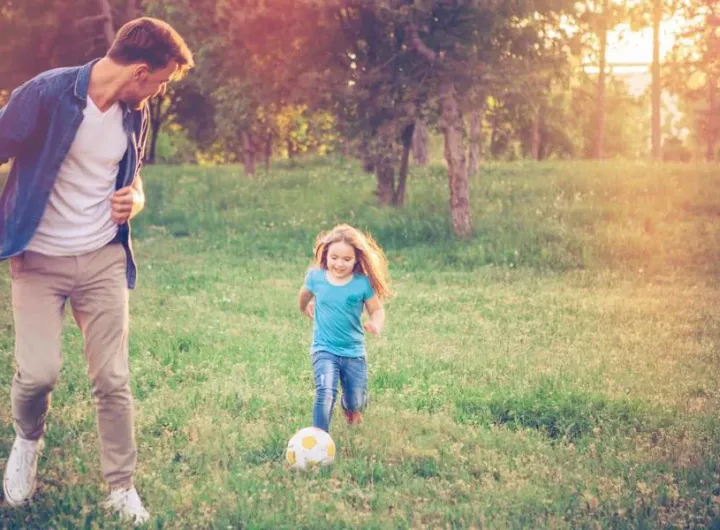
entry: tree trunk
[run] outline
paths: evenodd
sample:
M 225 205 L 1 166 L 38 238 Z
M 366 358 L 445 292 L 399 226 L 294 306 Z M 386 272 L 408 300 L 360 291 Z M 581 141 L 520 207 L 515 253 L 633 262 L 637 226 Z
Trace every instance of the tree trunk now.
M 661 127 L 661 89 L 660 66 L 660 24 L 662 17 L 662 11 L 663 5 L 662 0 L 654 0 L 653 15 L 653 51 L 652 74 L 652 134 L 652 159 L 657 160 L 662 160 Z
M 362 159 L 362 163 L 363 169 L 366 173 L 373 173 L 375 170 L 376 163 L 371 158 L 367 157 L 363 157 Z
M 294 157 L 294 150 L 292 141 L 289 137 L 286 141 L 286 146 L 288 154 L 288 159 L 292 160 Z
M 468 163 L 468 174 L 472 176 L 478 173 L 479 166 L 482 161 L 482 123 L 484 116 L 484 106 L 472 111 L 469 118 L 469 134 Z
M 155 127 L 151 126 L 152 130 L 152 133 L 150 137 L 150 144 L 147 156 L 145 158 L 145 163 L 148 165 L 153 165 L 156 161 L 156 152 L 158 136 L 158 131 Z
M 462 115 L 457 100 L 454 83 L 447 77 L 441 81 L 439 91 L 444 139 L 444 146 L 445 156 L 448 166 L 448 173 L 450 193 L 450 208 L 454 234 L 459 238 L 469 238 L 472 234 L 472 227 L 469 203 L 469 186 L 465 155 L 465 133 Z
M 273 137 L 272 133 L 268 133 L 266 138 L 265 149 L 265 169 L 266 173 L 269 173 L 270 166 L 272 153 L 272 141 Z
M 113 24 L 112 8 L 109 1 L 110 0 L 96 0 L 96 3 L 100 11 L 100 14 L 104 17 L 103 24 L 103 33 L 107 46 L 108 50 L 114 41 L 115 35 Z
M 394 174 L 394 169 L 391 158 L 386 156 L 381 156 L 374 164 L 376 173 L 377 183 L 376 191 L 378 204 L 382 206 L 387 206 L 392 204 L 393 198 L 395 193 Z
M 599 58 L 599 67 L 596 96 L 596 134 L 593 149 L 593 157 L 601 160 L 604 156 L 605 116 L 605 96 L 606 74 L 606 57 L 608 26 L 608 0 L 603 0 L 599 36 L 600 43 Z
M 164 95 L 148 100 L 150 119 L 150 125 L 149 152 L 146 158 L 147 164 L 152 164 L 156 162 L 156 149 L 160 131 L 169 113 L 172 102 L 169 95 L 165 94 Z M 163 111 L 163 106 L 166 109 Z
M 415 164 L 419 166 L 426 166 L 428 162 L 428 140 L 429 140 L 427 127 L 425 123 L 421 121 L 416 121 L 414 129 L 414 133 L 412 139 L 412 157 Z
M 469 186 L 465 154 L 464 138 L 465 134 L 463 118 L 457 100 L 454 83 L 447 73 L 440 81 L 439 98 L 441 110 L 441 119 L 445 141 L 445 156 L 448 166 L 448 175 L 450 191 L 450 202 L 451 218 L 455 235 L 460 238 L 469 238 L 472 234 L 472 227 L 469 203 Z M 412 23 L 411 28 L 411 41 L 414 47 L 432 64 L 437 62 L 438 56 L 434 51 L 426 46 L 419 37 L 417 27 Z
M 720 126 L 717 114 L 720 110 L 717 100 L 717 79 L 713 74 L 708 77 L 708 104 L 707 127 L 707 143 L 706 160 L 709 162 L 714 161 L 716 157 L 716 148 Z
M 414 134 L 415 124 L 413 123 L 403 129 L 402 140 L 403 149 L 402 153 L 401 164 L 398 177 L 398 184 L 393 197 L 393 205 L 399 207 L 403 207 L 409 164 L 409 160 L 411 147 Z
M 491 117 L 491 134 L 489 146 L 490 153 L 492 157 L 496 157 L 497 155 L 498 130 L 499 126 L 499 120 L 497 117 L 497 112 Z
M 538 105 L 534 113 L 532 125 L 531 148 L 531 155 L 533 159 L 537 161 L 540 160 L 541 148 L 541 107 L 542 106 Z
M 139 16 L 140 12 L 138 8 L 138 0 L 127 0 L 126 9 L 126 15 L 127 21 L 132 20 Z
M 156 150 L 159 133 L 161 125 L 161 118 L 162 116 L 161 109 L 164 97 L 153 98 L 148 101 L 150 120 L 150 143 L 146 160 L 146 164 L 154 164 L 156 160 Z
M 545 160 L 548 156 L 548 151 L 549 151 L 547 138 L 546 140 L 541 133 L 540 139 L 539 156 L 538 160 Z
M 254 150 L 251 139 L 250 134 L 246 131 L 241 131 L 241 138 L 243 153 L 243 162 L 245 169 L 246 175 L 251 176 L 255 174 L 254 155 Z

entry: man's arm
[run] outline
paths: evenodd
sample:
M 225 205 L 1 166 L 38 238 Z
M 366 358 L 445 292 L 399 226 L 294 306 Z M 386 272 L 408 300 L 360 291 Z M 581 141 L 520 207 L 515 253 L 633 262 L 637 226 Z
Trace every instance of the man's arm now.
M 366 301 L 365 305 L 370 318 L 364 325 L 364 329 L 372 334 L 379 335 L 383 330 L 385 322 L 385 312 L 379 297 L 376 295 Z
M 145 204 L 145 198 L 141 176 L 137 174 L 131 186 L 127 186 L 116 191 L 111 200 L 111 216 L 113 221 L 117 224 L 122 224 L 133 218 L 138 213 L 142 210 Z
M 43 100 L 43 88 L 40 82 L 36 80 L 31 80 L 13 91 L 8 102 L 0 111 L 0 165 L 6 162 L 11 158 L 16 156 L 25 146 L 28 140 L 31 139 L 36 130 L 38 123 Z

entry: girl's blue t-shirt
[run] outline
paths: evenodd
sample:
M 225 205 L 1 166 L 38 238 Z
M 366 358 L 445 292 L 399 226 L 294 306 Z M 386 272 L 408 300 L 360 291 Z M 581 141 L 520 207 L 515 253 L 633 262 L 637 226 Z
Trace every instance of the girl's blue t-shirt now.
M 373 288 L 367 276 L 355 273 L 352 278 L 347 284 L 340 286 L 329 283 L 326 277 L 327 270 L 322 269 L 311 269 L 308 273 L 305 280 L 305 288 L 313 293 L 315 300 L 313 341 L 310 352 L 325 351 L 342 357 L 365 357 L 364 333 L 361 323 L 361 319 L 364 303 L 375 295 Z

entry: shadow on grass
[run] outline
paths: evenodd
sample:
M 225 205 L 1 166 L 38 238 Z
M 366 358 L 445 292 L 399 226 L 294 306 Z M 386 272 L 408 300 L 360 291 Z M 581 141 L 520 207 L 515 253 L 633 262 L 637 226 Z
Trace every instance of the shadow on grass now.
M 551 382 L 546 382 L 522 395 L 504 394 L 487 397 L 473 396 L 464 396 L 456 400 L 454 419 L 460 424 L 491 424 L 502 425 L 514 430 L 521 429 L 536 429 L 551 439 L 572 442 L 592 433 L 597 429 L 608 430 L 639 430 L 643 428 L 644 416 L 637 405 L 627 400 L 613 400 L 602 395 L 576 390 L 559 388 Z

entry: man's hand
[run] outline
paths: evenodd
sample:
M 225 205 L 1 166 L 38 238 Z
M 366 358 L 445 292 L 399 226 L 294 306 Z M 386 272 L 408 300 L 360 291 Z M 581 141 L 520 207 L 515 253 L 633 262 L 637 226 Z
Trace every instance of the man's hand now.
M 143 198 L 138 190 L 131 186 L 127 186 L 116 191 L 111 198 L 111 217 L 114 222 L 119 225 L 125 223 L 133 216 L 142 209 L 144 202 Z

